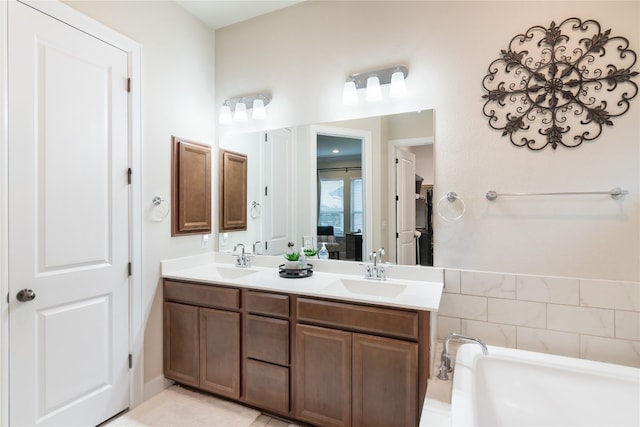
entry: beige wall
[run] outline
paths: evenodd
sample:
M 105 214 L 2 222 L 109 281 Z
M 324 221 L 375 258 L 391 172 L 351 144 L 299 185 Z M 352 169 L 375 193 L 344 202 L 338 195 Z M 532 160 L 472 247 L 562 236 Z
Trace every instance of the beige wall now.
M 152 198 L 158 195 L 170 201 L 170 183 L 171 135 L 209 144 L 214 142 L 213 80 L 214 72 L 214 32 L 173 2 L 159 1 L 66 1 L 67 4 L 142 44 L 143 141 L 142 146 L 142 172 L 143 238 L 143 297 L 145 325 L 145 382 L 162 375 L 162 296 L 159 275 L 159 260 L 199 253 L 206 250 L 200 249 L 200 236 L 171 237 L 169 216 L 163 222 L 155 222 L 149 218 L 147 210 L 151 205 Z
M 627 36 L 636 52 L 640 49 L 639 3 L 606 1 L 577 2 L 505 1 L 327 2 L 311 1 L 216 31 L 216 107 L 226 98 L 268 89 L 273 94 L 267 126 L 273 128 L 390 113 L 430 107 L 435 108 L 435 200 L 453 190 L 466 201 L 466 214 L 457 222 L 447 222 L 435 217 L 435 262 L 440 267 L 515 273 L 640 281 L 640 145 L 640 97 L 633 100 L 631 111 L 614 122 L 597 141 L 574 150 L 562 149 L 535 152 L 515 147 L 497 131 L 491 130 L 482 112 L 481 83 L 489 65 L 514 36 L 534 25 L 546 25 L 573 16 L 596 19 L 615 34 Z M 349 74 L 401 63 L 409 66 L 408 98 L 348 108 L 341 103 L 342 84 Z M 484 197 L 489 189 L 505 192 L 606 190 L 619 186 L 631 192 L 621 203 L 604 198 L 503 199 L 490 203 Z M 233 132 L 257 129 L 252 123 L 233 127 Z M 219 127 L 219 133 L 230 132 L 230 127 Z

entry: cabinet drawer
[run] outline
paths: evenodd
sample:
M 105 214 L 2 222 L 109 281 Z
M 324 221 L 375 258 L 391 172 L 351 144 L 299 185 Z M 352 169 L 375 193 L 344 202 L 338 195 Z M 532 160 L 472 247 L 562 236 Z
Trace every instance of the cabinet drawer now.
M 205 306 L 232 309 L 239 309 L 240 305 L 240 293 L 239 289 L 231 288 L 171 281 L 166 279 L 164 282 L 164 299 L 168 301 L 179 302 L 201 306 Z
M 290 395 L 289 394 L 289 369 L 284 367 L 277 366 L 253 360 L 247 360 L 246 368 L 245 395 L 247 403 L 253 404 L 261 408 L 267 409 L 286 414 L 289 410 Z
M 276 319 L 248 314 L 246 322 L 246 353 L 247 357 L 285 366 L 289 364 L 289 322 L 286 320 Z
M 246 291 L 246 306 L 248 311 L 253 313 L 270 315 L 278 317 L 289 317 L 289 296 L 280 294 L 269 293 L 253 291 Z
M 302 298 L 297 298 L 297 316 L 299 321 L 308 322 L 321 325 L 325 325 L 342 329 L 418 340 L 418 313 L 404 310 L 383 308 Z

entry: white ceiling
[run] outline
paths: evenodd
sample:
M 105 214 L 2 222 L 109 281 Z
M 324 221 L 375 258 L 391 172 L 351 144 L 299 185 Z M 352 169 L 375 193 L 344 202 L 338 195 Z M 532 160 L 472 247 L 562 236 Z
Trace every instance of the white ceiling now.
M 305 0 L 201 0 L 175 0 L 180 6 L 212 28 L 216 29 L 236 23 L 283 8 L 284 8 Z

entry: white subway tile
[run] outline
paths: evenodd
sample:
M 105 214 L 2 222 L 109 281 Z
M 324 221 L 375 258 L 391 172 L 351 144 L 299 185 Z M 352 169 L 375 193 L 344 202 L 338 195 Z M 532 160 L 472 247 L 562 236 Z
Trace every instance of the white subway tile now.
M 616 338 L 640 341 L 640 312 L 621 311 L 617 310 L 615 312 L 615 336 Z
M 614 311 L 602 309 L 548 304 L 547 307 L 547 328 L 553 330 L 612 337 L 614 336 Z
M 634 311 L 640 311 L 640 283 L 634 282 L 622 282 L 599 280 L 580 280 L 580 304 L 583 306 L 605 308 Z
M 439 315 L 437 321 L 437 339 L 443 339 L 448 334 L 452 332 L 461 333 L 461 319 Z
M 571 305 L 579 305 L 579 280 L 567 278 L 536 276 L 519 276 L 516 277 L 516 294 L 518 300 L 522 300 L 544 302 Z
M 477 320 L 487 320 L 487 299 L 482 297 L 464 295 L 443 293 L 438 313 L 444 316 L 463 318 Z
M 581 358 L 635 367 L 640 368 L 640 342 L 591 336 L 581 335 Z
M 578 334 L 523 327 L 517 327 L 517 348 L 519 349 L 566 356 L 571 357 L 580 357 L 580 339 Z
M 515 299 L 516 295 L 515 276 L 508 274 L 491 273 L 468 271 L 461 271 L 461 294 L 475 295 L 499 298 Z
M 462 320 L 462 334 L 470 336 L 479 339 L 485 344 L 511 348 L 515 348 L 516 344 L 516 327 L 511 325 L 498 324 L 494 323 L 468 320 Z
M 496 323 L 542 328 L 546 328 L 546 303 L 511 300 L 492 298 L 488 298 L 488 321 Z
M 460 293 L 460 280 L 461 272 L 458 270 L 444 269 L 444 292 L 451 293 Z

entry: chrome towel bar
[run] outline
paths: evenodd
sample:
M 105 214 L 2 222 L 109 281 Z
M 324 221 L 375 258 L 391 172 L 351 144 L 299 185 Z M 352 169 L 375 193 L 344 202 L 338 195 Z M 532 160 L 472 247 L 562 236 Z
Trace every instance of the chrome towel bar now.
M 486 196 L 487 200 L 492 201 L 496 200 L 500 196 L 546 196 L 569 195 L 610 195 L 612 199 L 618 200 L 622 198 L 629 193 L 628 191 L 617 187 L 607 191 L 579 192 L 550 192 L 528 193 L 498 193 L 493 190 L 487 191 Z

